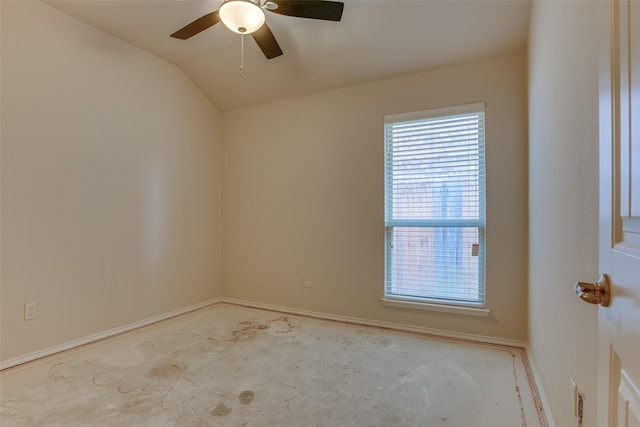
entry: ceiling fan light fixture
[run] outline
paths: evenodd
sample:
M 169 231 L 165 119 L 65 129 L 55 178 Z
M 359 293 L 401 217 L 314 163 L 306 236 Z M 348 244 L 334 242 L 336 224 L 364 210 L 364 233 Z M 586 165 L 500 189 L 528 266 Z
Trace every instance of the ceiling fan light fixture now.
M 257 4 L 250 0 L 226 0 L 221 6 L 219 10 L 219 16 L 224 25 L 234 32 L 241 34 L 250 34 L 258 30 L 265 23 L 265 14 L 261 7 Z

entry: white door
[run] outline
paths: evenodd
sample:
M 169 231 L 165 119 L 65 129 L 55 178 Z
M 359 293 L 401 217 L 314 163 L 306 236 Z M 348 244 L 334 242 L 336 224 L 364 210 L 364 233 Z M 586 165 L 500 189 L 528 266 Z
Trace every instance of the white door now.
M 599 308 L 598 409 L 598 427 L 640 427 L 640 133 L 640 0 L 616 0 L 601 3 L 601 14 L 600 113 L 600 270 L 609 276 L 611 284 L 611 306 Z

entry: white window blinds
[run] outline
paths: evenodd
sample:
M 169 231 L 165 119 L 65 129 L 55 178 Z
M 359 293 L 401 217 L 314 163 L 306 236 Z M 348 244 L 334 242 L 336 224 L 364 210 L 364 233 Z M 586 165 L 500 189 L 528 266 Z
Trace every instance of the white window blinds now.
M 386 230 L 385 297 L 452 304 L 476 305 L 483 306 L 485 294 L 484 279 L 485 186 L 484 171 L 484 103 L 385 117 L 384 137 L 385 141 L 385 224 Z

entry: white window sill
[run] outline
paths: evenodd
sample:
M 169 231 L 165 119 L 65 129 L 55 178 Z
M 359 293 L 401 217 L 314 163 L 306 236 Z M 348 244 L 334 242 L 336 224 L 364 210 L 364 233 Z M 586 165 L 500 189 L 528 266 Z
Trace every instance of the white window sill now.
M 471 316 L 482 317 L 489 317 L 491 310 L 487 308 L 477 307 L 471 307 L 451 305 L 440 304 L 397 299 L 387 298 L 381 298 L 380 300 L 383 306 L 388 307 L 404 308 L 408 309 L 441 312 Z

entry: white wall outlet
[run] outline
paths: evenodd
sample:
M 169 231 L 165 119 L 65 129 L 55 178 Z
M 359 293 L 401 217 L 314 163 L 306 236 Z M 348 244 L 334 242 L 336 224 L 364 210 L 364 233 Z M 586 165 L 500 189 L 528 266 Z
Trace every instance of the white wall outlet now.
M 33 302 L 29 303 L 25 303 L 24 306 L 24 320 L 31 320 L 37 318 L 37 304 L 36 302 Z
M 573 417 L 577 417 L 578 415 L 578 407 L 577 403 L 578 393 L 578 389 L 576 384 L 573 378 L 570 378 L 570 386 L 569 393 L 571 413 L 572 413 Z
M 306 288 L 310 288 L 311 286 L 311 276 L 304 276 L 304 287 Z

